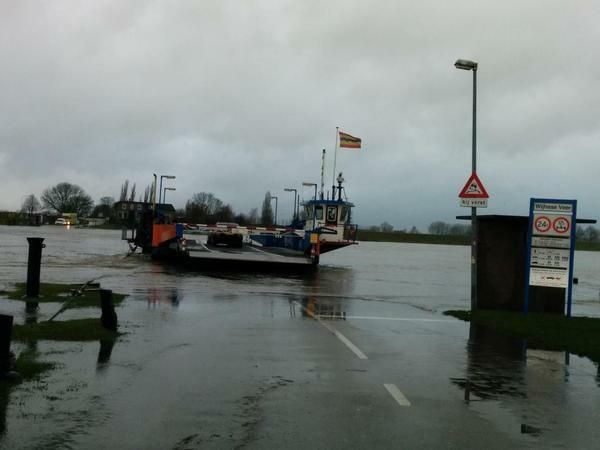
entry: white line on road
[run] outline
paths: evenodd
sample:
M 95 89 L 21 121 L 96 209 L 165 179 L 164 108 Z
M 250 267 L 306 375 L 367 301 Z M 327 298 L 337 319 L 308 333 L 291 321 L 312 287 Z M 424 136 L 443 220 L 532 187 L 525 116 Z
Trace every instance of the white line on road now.
M 341 333 L 337 330 L 318 318 L 315 318 L 318 322 L 331 332 L 341 341 L 360 359 L 365 360 L 369 358 L 355 345 Z
M 398 388 L 395 384 L 385 384 L 383 385 L 390 394 L 396 401 L 400 406 L 411 406 L 410 402 L 405 396 Z
M 337 330 L 310 312 L 303 306 L 299 302 L 294 302 L 311 317 L 313 318 L 322 325 L 329 331 L 333 334 L 342 342 L 360 359 L 367 360 L 368 358 L 362 351 L 341 333 Z
M 464 322 L 456 320 L 440 319 L 413 318 L 384 317 L 366 316 L 346 316 L 346 319 L 353 319 L 376 320 L 387 320 L 400 321 L 423 322 L 438 322 L 457 323 L 464 324 Z

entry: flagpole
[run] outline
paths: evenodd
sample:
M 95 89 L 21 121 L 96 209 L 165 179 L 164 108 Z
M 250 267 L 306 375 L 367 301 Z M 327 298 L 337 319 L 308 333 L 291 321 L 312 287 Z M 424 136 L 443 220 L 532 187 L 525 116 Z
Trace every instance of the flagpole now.
M 335 191 L 336 169 L 336 163 L 337 155 L 338 143 L 339 131 L 339 127 L 336 127 L 336 131 L 334 157 L 333 171 L 332 184 L 331 199 L 333 200 L 335 197 Z

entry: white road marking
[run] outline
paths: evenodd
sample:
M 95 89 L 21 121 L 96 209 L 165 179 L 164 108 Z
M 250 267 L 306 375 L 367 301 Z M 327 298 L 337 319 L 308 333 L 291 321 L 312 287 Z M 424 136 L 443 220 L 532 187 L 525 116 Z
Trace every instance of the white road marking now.
M 400 406 L 405 406 L 403 407 L 411 406 L 410 402 L 405 396 L 398 388 L 395 384 L 385 384 L 383 385 L 390 394 L 396 401 Z
M 438 322 L 457 323 L 464 324 L 464 322 L 455 320 L 441 319 L 412 318 L 387 317 L 363 316 L 346 316 L 346 319 L 352 319 L 375 320 L 384 320 L 403 321 L 426 322 Z
M 325 322 L 315 315 L 311 313 L 303 306 L 299 302 L 294 302 L 311 317 L 322 325 L 329 331 L 333 334 L 342 342 L 360 359 L 367 360 L 368 358 L 362 351 L 341 333 L 337 330 Z
M 337 330 L 325 322 L 317 318 L 315 319 L 331 332 L 342 342 L 360 359 L 365 360 L 369 358 L 355 345 L 341 333 Z

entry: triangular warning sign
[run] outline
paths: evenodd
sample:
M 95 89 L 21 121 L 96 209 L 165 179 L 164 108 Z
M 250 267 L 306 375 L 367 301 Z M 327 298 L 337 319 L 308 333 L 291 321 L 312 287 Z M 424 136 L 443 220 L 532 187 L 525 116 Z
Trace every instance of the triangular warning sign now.
M 459 198 L 490 198 L 485 188 L 475 172 L 473 172 L 468 180 L 459 194 Z

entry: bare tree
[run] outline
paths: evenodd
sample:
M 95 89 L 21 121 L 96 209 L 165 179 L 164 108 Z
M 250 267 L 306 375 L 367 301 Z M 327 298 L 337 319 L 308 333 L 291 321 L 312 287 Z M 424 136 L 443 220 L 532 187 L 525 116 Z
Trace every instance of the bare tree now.
M 41 209 L 41 205 L 37 198 L 36 198 L 34 194 L 30 194 L 24 200 L 21 208 L 21 212 L 30 216 L 32 215 Z
M 63 182 L 46 189 L 43 193 L 41 199 L 44 206 L 48 208 L 56 210 L 60 214 L 68 212 L 75 213 L 80 216 L 85 216 L 89 214 L 93 207 L 93 202 L 90 196 L 79 186 L 67 182 Z
M 271 196 L 270 191 L 267 191 L 262 205 L 261 220 L 262 225 L 272 225 L 274 220 L 272 207 L 271 204 Z
M 188 220 L 198 223 L 210 223 L 217 220 L 217 213 L 224 207 L 223 202 L 211 193 L 201 192 L 193 195 L 191 199 L 187 201 L 185 209 Z

